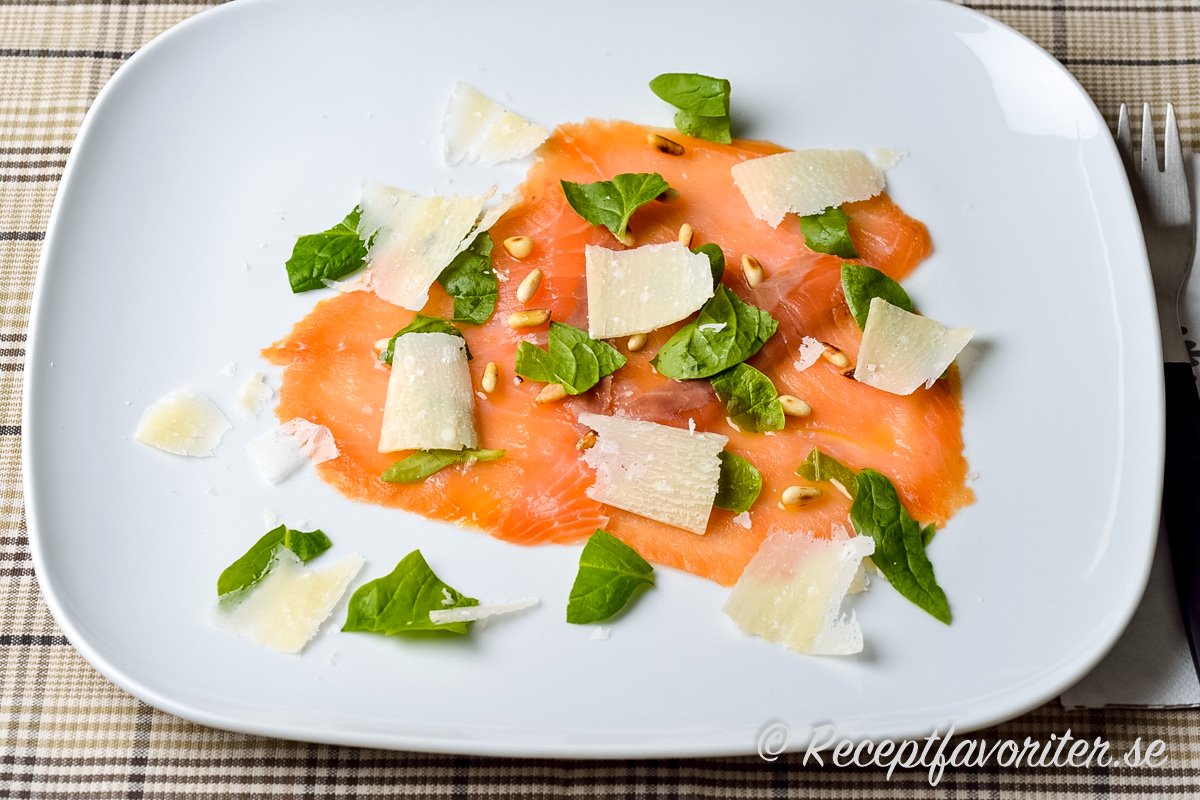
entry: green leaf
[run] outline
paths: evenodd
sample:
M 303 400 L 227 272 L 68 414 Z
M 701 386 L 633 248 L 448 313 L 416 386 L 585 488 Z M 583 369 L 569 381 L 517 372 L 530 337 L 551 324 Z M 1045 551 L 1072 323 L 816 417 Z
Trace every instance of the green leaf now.
M 762 489 L 762 475 L 749 460 L 724 449 L 720 454 L 721 468 L 717 493 L 713 505 L 738 513 L 747 512 L 757 499 Z
M 658 173 L 623 173 L 615 176 L 609 181 L 580 184 L 564 180 L 560 182 L 569 205 L 582 217 L 593 225 L 603 225 L 619 238 L 625 237 L 630 218 L 636 209 L 655 198 L 671 187 Z
M 675 126 L 681 133 L 721 143 L 729 143 L 731 139 L 729 118 L 731 85 L 728 80 L 692 73 L 664 73 L 651 80 L 649 86 L 657 96 L 679 109 L 675 117 Z
M 301 562 L 306 563 L 331 547 L 331 541 L 322 531 L 302 532 L 281 525 L 263 536 L 242 556 L 225 569 L 217 580 L 217 596 L 224 596 L 253 586 L 264 578 L 273 565 L 278 547 L 283 547 L 293 552 Z
M 781 430 L 785 423 L 783 409 L 772 381 L 763 373 L 747 364 L 741 363 L 712 377 L 710 381 L 719 398 L 723 402 L 730 417 L 739 428 L 751 432 L 760 432 L 770 430 Z
M 709 377 L 738 364 L 755 354 L 776 331 L 778 323 L 769 313 L 746 303 L 724 285 L 720 285 L 702 308 L 697 319 L 678 330 L 659 351 L 652 363 L 662 374 L 677 380 Z
M 694 249 L 693 253 L 702 253 L 708 257 L 710 264 L 710 268 L 713 278 L 714 287 L 720 284 L 725 270 L 725 258 L 723 252 L 719 246 L 713 243 L 708 243 Z
M 296 293 L 325 288 L 324 280 L 337 280 L 364 266 L 369 246 L 360 237 L 357 230 L 362 210 L 356 206 L 340 223 L 322 233 L 306 235 L 299 237 L 288 260 L 285 265 L 292 291 Z
M 578 572 L 570 593 L 567 610 L 567 622 L 575 624 L 585 624 L 605 620 L 622 610 L 637 589 L 644 585 L 653 586 L 653 568 L 631 548 L 620 540 L 602 530 L 597 530 L 589 539 L 581 554 Z
M 381 480 L 391 483 L 412 483 L 421 481 L 450 466 L 478 462 L 486 462 L 498 460 L 506 454 L 506 450 L 467 449 L 459 450 L 432 449 L 418 451 L 395 463 L 381 475 Z
M 925 552 L 925 532 L 920 524 L 911 518 L 901 504 L 895 488 L 889 479 L 874 470 L 864 469 L 857 474 L 857 487 L 850 514 L 852 523 L 859 534 L 870 536 L 875 542 L 876 549 L 872 559 L 883 575 L 902 595 L 940 621 L 949 624 L 952 618 L 946 595 L 937 583 L 932 565 Z
M 364 584 L 351 596 L 346 621 L 341 630 L 377 633 L 390 636 L 422 631 L 438 631 L 460 634 L 467 633 L 470 622 L 436 624 L 429 619 L 429 611 L 479 605 L 477 600 L 463 595 L 440 580 L 429 567 L 418 549 L 408 555 L 387 575 Z
M 454 298 L 454 320 L 479 324 L 487 322 L 495 311 L 499 292 L 498 279 L 493 268 L 492 251 L 494 245 L 491 236 L 485 231 L 478 235 L 467 249 L 457 255 L 438 277 L 438 281 L 449 295 Z
M 849 218 L 840 207 L 831 207 L 818 214 L 799 217 L 801 230 L 809 248 L 817 252 L 825 253 L 845 258 L 857 258 L 858 254 L 850 237 L 848 226 Z
M 520 376 L 535 381 L 561 384 L 569 394 L 579 394 L 591 388 L 602 378 L 624 365 L 627 360 L 614 348 L 605 342 L 592 339 L 585 331 L 563 323 L 551 322 L 549 330 L 547 352 L 523 340 L 519 345 L 516 356 L 515 371 Z
M 811 481 L 818 482 L 828 481 L 835 482 L 844 488 L 851 498 L 855 497 L 857 486 L 855 472 L 815 447 L 809 454 L 805 462 L 796 470 L 796 474 Z
M 882 272 L 869 266 L 844 263 L 841 268 L 841 275 L 843 291 L 848 307 L 861 329 L 865 327 L 872 298 L 879 297 L 891 304 L 914 314 L 913 305 L 907 293 L 900 284 Z
M 411 322 L 391 337 L 387 345 L 380 354 L 380 361 L 390 365 L 393 359 L 396 340 L 401 336 L 411 333 L 443 333 L 456 336 L 465 339 L 462 333 L 456 326 L 441 318 L 427 316 L 417 313 Z M 467 346 L 466 353 L 468 360 L 473 358 Z
M 731 128 L 731 122 L 729 116 L 719 117 L 708 117 L 697 115 L 684 111 L 678 111 L 674 117 L 674 123 L 677 130 L 686 135 L 718 143 L 727 144 L 732 143 Z

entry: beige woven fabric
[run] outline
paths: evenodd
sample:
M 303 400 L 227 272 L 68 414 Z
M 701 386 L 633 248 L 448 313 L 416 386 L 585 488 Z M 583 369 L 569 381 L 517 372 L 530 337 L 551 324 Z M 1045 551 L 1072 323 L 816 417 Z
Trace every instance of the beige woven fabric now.
M 0 797 L 68 798 L 368 796 L 461 797 L 850 797 L 935 796 L 922 772 L 897 772 L 889 784 L 881 771 L 803 767 L 795 757 L 768 764 L 754 758 L 602 763 L 510 760 L 382 752 L 269 740 L 206 729 L 152 709 L 118 690 L 97 674 L 63 639 L 41 600 L 29 558 L 20 485 L 20 398 L 30 298 L 51 202 L 75 134 L 91 100 L 122 61 L 156 34 L 209 5 L 129 0 L 72 3 L 31 0 L 0 4 Z M 972 4 L 1030 36 L 1066 64 L 1113 122 L 1118 102 L 1176 102 L 1186 148 L 1200 149 L 1200 3 L 1180 0 L 1056 0 Z M 985 739 L 1039 737 L 1070 730 L 1080 738 L 1106 737 L 1119 750 L 1141 735 L 1167 741 L 1169 763 L 1155 770 L 1095 769 L 949 771 L 937 796 L 1045 796 L 1087 798 L 1113 794 L 1133 797 L 1200 796 L 1200 711 L 1067 712 L 1049 705 L 982 735 Z

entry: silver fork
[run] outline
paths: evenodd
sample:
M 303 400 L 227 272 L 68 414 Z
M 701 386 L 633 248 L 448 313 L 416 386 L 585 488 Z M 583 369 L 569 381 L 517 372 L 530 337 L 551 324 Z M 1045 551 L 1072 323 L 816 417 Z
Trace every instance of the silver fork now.
M 1144 104 L 1139 157 L 1134 156 L 1127 106 L 1120 107 L 1117 140 L 1140 213 L 1157 302 L 1164 363 L 1166 419 L 1166 447 L 1162 513 L 1184 623 L 1196 672 L 1200 676 L 1200 402 L 1179 320 L 1178 301 L 1188 276 L 1194 245 L 1194 229 L 1183 155 L 1173 106 L 1167 105 L 1164 138 L 1164 162 L 1160 170 L 1150 105 Z

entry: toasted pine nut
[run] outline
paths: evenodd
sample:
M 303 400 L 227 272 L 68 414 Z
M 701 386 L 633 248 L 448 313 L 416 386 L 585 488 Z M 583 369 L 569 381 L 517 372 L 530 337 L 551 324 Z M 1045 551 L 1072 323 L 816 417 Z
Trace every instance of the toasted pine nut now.
M 677 199 L 680 195 L 678 191 L 673 188 L 669 187 L 668 188 L 656 196 L 655 200 L 659 202 L 669 202 Z
M 812 413 L 812 408 L 810 404 L 799 398 L 791 395 L 784 394 L 779 396 L 778 399 L 783 409 L 785 415 L 796 417 L 809 417 Z
M 780 498 L 781 504 L 785 507 L 798 507 L 806 504 L 822 496 L 823 493 L 821 489 L 816 487 L 794 485 L 786 488 L 781 494 Z
M 567 393 L 565 389 L 561 384 L 556 383 L 546 384 L 535 399 L 535 403 L 540 404 L 546 404 L 556 402 L 566 397 Z
M 527 257 L 531 254 L 533 246 L 532 238 L 526 236 L 513 236 L 505 239 L 502 243 L 506 251 L 514 258 L 519 260 Z
M 535 327 L 545 324 L 551 318 L 551 311 L 547 309 L 531 309 L 515 312 L 508 316 L 508 326 L 515 329 Z
M 826 343 L 821 343 L 826 346 L 822 352 L 821 357 L 835 367 L 844 370 L 850 366 L 850 362 L 848 356 L 842 351 L 836 347 Z
M 647 341 L 647 337 L 646 334 L 634 334 L 629 337 L 627 344 L 627 347 L 630 352 L 636 352 L 641 350 L 645 345 Z
M 486 366 L 481 381 L 481 387 L 485 393 L 490 393 L 494 392 L 497 386 L 498 376 L 498 365 L 494 362 L 489 362 Z
M 677 241 L 686 247 L 690 247 L 694 234 L 694 230 L 693 226 L 686 222 L 681 225 L 678 234 Z
M 665 154 L 675 156 L 679 156 L 683 155 L 685 151 L 683 146 L 676 142 L 666 137 L 650 132 L 647 136 L 647 142 L 656 149 Z
M 628 247 L 632 247 L 636 245 L 636 240 L 631 231 L 627 229 L 626 230 L 623 235 L 614 235 L 620 243 Z
M 593 430 L 588 430 L 577 443 L 576 447 L 578 451 L 582 452 L 592 448 L 597 443 L 598 437 L 597 433 Z
M 750 287 L 756 287 L 762 282 L 764 275 L 761 263 L 753 256 L 748 254 L 744 254 L 741 261 L 743 272 Z
M 543 274 L 539 268 L 535 268 L 525 277 L 519 285 L 516 294 L 518 301 L 522 303 L 528 303 L 540 287 Z

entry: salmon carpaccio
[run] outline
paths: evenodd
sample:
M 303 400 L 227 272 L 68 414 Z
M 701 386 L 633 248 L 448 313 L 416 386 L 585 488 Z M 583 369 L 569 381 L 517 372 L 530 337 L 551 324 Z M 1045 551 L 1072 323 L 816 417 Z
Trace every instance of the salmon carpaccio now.
M 915 519 L 942 524 L 973 497 L 966 480 L 955 373 L 908 397 L 895 396 L 858 383 L 822 359 L 802 372 L 795 367 L 800 341 L 805 335 L 833 344 L 855 359 L 862 336 L 847 309 L 839 286 L 842 259 L 809 251 L 793 215 L 775 229 L 755 218 L 729 175 L 732 165 L 783 149 L 757 141 L 721 145 L 658 130 L 686 147 L 684 156 L 668 156 L 647 145 L 647 128 L 630 123 L 593 121 L 559 127 L 542 147 L 521 190 L 524 199 L 491 229 L 496 243 L 516 234 L 532 237 L 534 252 L 519 262 L 498 246 L 493 251 L 500 282 L 499 306 L 488 324 L 461 326 L 473 357 L 469 367 L 476 387 L 488 361 L 500 366 L 500 382 L 494 393 L 477 395 L 479 447 L 508 451 L 500 461 L 448 468 L 419 484 L 387 484 L 378 476 L 405 454 L 376 452 L 389 369 L 379 364 L 374 343 L 405 326 L 414 315 L 363 291 L 322 300 L 285 338 L 263 351 L 267 359 L 284 368 L 277 414 L 281 421 L 301 417 L 329 428 L 342 454 L 316 468 L 344 496 L 478 528 L 501 539 L 523 545 L 575 542 L 604 527 L 651 561 L 728 584 L 735 582 L 766 536 L 775 530 L 807 530 L 823 536 L 848 523 L 848 501 L 834 490 L 799 510 L 783 510 L 778 499 L 811 449 L 817 447 L 853 468 L 872 467 L 891 478 Z M 587 329 L 584 248 L 588 244 L 622 248 L 606 229 L 585 222 L 567 204 L 558 181 L 592 182 L 625 172 L 659 172 L 680 195 L 639 208 L 630 225 L 639 245 L 674 241 L 684 221 L 697 231 L 692 247 L 714 241 L 727 256 L 726 286 L 780 320 L 777 334 L 748 362 L 772 378 L 778 390 L 807 400 L 814 412 L 769 435 L 734 430 L 707 380 L 678 383 L 655 373 L 649 361 L 680 324 L 654 332 L 643 349 L 632 353 L 616 342 L 629 363 L 582 395 L 548 406 L 533 403 L 543 384 L 514 380 L 515 351 L 523 339 L 545 347 L 547 328 L 518 332 L 506 327 L 508 314 L 525 307 L 515 299 L 516 286 L 535 267 L 545 276 L 529 307 L 549 308 L 556 320 Z M 621 415 L 729 436 L 727 448 L 751 460 L 763 475 L 763 491 L 747 519 L 715 507 L 703 537 L 600 504 L 586 496 L 595 474 L 582 461 L 576 444 L 587 430 L 576 422 L 581 411 Z M 886 195 L 844 206 L 860 259 L 897 279 L 905 278 L 932 249 L 925 226 L 904 214 Z M 760 259 L 768 279 L 751 289 L 738 267 L 744 253 Z M 450 318 L 453 301 L 435 285 L 423 314 Z

